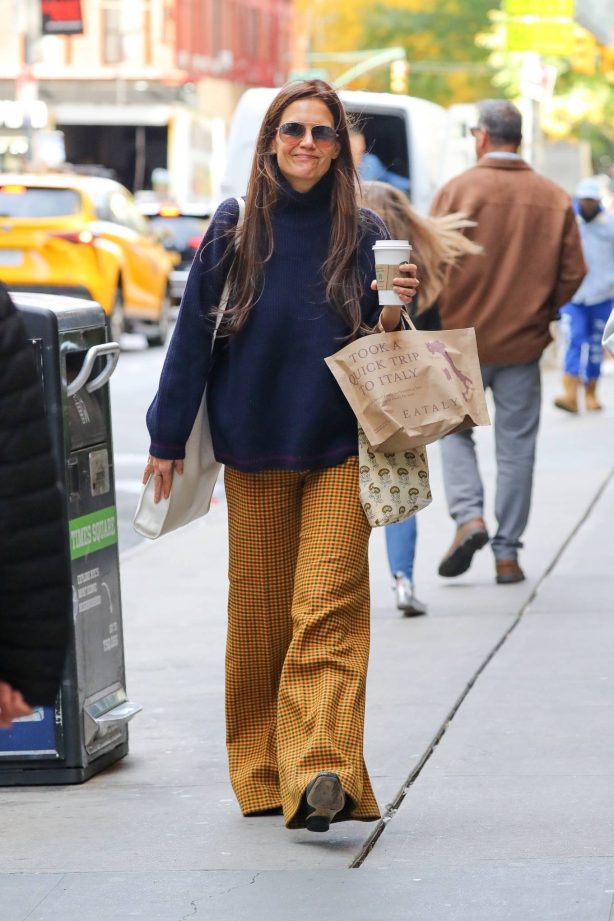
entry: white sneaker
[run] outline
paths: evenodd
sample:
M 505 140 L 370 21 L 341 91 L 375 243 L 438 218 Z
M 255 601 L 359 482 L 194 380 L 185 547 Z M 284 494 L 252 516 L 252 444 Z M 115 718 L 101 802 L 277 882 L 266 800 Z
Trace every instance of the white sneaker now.
M 413 584 L 408 578 L 401 574 L 395 576 L 395 582 L 394 587 L 397 608 L 407 616 L 419 616 L 427 613 L 427 607 L 415 597 Z

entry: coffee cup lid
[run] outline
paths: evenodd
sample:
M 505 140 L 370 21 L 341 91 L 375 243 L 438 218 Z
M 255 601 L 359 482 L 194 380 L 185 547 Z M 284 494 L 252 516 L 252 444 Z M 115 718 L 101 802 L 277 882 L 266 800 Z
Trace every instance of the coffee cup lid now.
M 409 240 L 381 240 L 376 242 L 372 248 L 385 249 L 391 248 L 389 249 L 410 248 Z

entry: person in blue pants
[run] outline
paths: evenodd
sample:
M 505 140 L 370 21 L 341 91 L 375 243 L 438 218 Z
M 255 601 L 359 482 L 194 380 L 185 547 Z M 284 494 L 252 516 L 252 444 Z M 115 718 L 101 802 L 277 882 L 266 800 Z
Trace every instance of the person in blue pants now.
M 389 566 L 393 577 L 397 608 L 403 611 L 406 616 L 416 616 L 425 614 L 427 610 L 426 605 L 417 599 L 414 593 L 414 562 L 417 538 L 417 528 L 416 515 L 385 527 L 385 534 Z
M 572 381 L 572 388 L 575 395 L 582 381 L 584 383 L 585 405 L 588 411 L 602 410 L 602 405 L 596 394 L 597 382 L 601 374 L 603 351 L 602 339 L 605 326 L 612 310 L 612 299 L 593 304 L 579 304 L 572 302 L 562 307 L 563 321 L 566 326 L 567 346 L 564 362 L 564 371 L 566 378 Z M 571 406 L 567 405 L 561 406 L 561 397 L 555 401 L 557 406 L 572 412 L 578 412 L 577 396 Z
M 412 257 L 420 266 L 420 292 L 414 301 L 418 307 L 412 311 L 412 320 L 418 329 L 441 329 L 436 300 L 444 284 L 449 268 L 468 253 L 479 253 L 483 249 L 463 235 L 461 228 L 475 226 L 462 213 L 435 217 L 422 217 L 413 208 L 404 193 L 387 182 L 370 181 L 361 183 L 361 197 L 363 205 L 371 209 L 381 216 L 394 239 L 408 239 L 412 245 Z M 406 617 L 426 614 L 426 605 L 417 599 L 414 592 L 414 563 L 417 535 L 416 516 L 385 527 L 387 552 L 397 607 Z
M 581 181 L 576 190 L 575 208 L 588 273 L 571 300 L 561 311 L 566 348 L 564 362 L 563 393 L 553 401 L 557 407 L 571 413 L 578 413 L 578 393 L 583 383 L 586 411 L 597 411 L 603 409 L 596 393 L 597 383 L 600 376 L 603 353 L 602 341 L 605 325 L 611 313 L 614 290 L 614 214 L 605 212 L 601 202 L 601 190 L 597 179 L 590 177 Z

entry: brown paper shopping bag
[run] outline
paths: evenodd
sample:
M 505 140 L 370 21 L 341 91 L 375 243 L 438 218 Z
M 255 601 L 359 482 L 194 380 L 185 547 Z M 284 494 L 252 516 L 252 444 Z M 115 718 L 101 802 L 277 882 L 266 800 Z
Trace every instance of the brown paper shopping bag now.
M 473 426 L 490 424 L 482 382 L 474 328 L 433 331 L 417 331 L 406 316 L 411 328 L 399 331 L 369 335 L 353 342 L 325 360 L 351 406 L 370 443 L 374 448 L 396 451 L 431 443 L 452 432 Z

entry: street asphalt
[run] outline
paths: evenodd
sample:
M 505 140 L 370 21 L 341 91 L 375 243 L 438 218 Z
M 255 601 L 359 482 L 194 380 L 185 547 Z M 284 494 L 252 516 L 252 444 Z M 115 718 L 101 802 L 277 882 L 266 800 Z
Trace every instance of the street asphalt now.
M 528 579 L 519 585 L 496 586 L 490 549 L 481 550 L 467 574 L 447 581 L 437 576 L 437 565 L 454 532 L 443 498 L 438 446 L 429 448 L 434 502 L 418 516 L 417 591 L 430 608 L 427 617 L 406 620 L 394 608 L 381 530 L 372 539 L 373 638 L 367 698 L 366 759 L 384 817 L 381 823 L 335 825 L 327 836 L 285 830 L 280 817 L 245 819 L 240 815 L 228 779 L 224 744 L 223 691 L 226 573 L 226 526 L 223 493 L 207 518 L 160 541 L 131 547 L 122 558 L 124 628 L 130 697 L 145 708 L 131 725 L 131 752 L 125 760 L 80 786 L 0 789 L 0 921 L 183 921 L 195 917 L 217 921 L 302 921 L 309 918 L 376 921 L 614 921 L 614 375 L 605 375 L 601 389 L 606 411 L 573 417 L 551 407 L 559 373 L 547 368 L 531 519 L 520 558 Z M 494 458 L 492 429 L 477 431 L 487 502 L 486 521 L 493 528 Z

